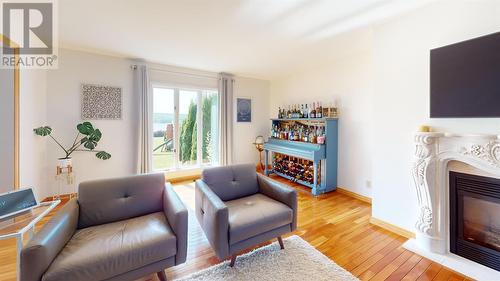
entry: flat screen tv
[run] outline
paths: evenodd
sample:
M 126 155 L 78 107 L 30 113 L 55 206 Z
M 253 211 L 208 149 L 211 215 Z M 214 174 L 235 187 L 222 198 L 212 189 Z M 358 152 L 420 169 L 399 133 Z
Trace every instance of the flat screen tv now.
M 500 32 L 493 34 L 430 50 L 430 118 L 489 118 L 500 117 Z

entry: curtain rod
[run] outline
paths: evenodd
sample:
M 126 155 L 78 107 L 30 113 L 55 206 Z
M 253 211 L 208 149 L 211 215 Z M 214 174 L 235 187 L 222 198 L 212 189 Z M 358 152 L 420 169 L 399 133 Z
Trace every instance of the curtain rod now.
M 158 71 L 163 72 L 171 73 L 175 74 L 179 74 L 189 76 L 214 79 L 219 79 L 219 77 L 217 76 L 213 76 L 198 74 L 184 72 L 169 70 L 164 69 L 156 68 L 149 67 L 150 70 Z M 131 68 L 135 70 L 136 68 L 137 70 L 137 65 L 131 65 Z

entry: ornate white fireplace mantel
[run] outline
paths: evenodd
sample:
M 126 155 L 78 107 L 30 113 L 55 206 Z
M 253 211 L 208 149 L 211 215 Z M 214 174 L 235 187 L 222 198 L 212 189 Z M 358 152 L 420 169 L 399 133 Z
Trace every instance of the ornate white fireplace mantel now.
M 438 262 L 444 263 L 445 257 L 460 262 L 453 267 L 453 262 L 444 265 L 475 278 L 489 276 L 498 272 L 450 253 L 449 246 L 449 187 L 448 178 L 450 161 L 460 161 L 486 173 L 500 177 L 500 135 L 463 135 L 443 133 L 416 133 L 415 138 L 415 159 L 412 170 L 413 177 L 417 195 L 419 212 L 416 224 L 416 238 L 406 243 L 406 247 L 432 259 L 441 258 Z M 482 273 L 478 272 L 476 276 L 472 276 L 474 272 L 467 271 L 467 267 L 482 269 Z M 469 266 L 462 266 L 470 262 Z

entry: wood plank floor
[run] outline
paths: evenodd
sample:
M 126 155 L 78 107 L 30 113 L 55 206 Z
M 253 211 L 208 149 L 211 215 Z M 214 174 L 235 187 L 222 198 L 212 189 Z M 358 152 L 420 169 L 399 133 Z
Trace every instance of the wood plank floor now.
M 298 228 L 293 234 L 298 235 L 341 266 L 362 280 L 471 280 L 466 277 L 418 255 L 404 249 L 401 245 L 405 242 L 405 238 L 369 223 L 371 212 L 371 205 L 343 194 L 334 192 L 313 198 L 308 189 L 295 184 L 291 184 L 298 192 L 299 211 Z M 179 266 L 167 270 L 167 275 L 170 280 L 183 276 L 218 263 L 219 261 L 215 256 L 194 216 L 194 183 L 183 183 L 173 186 L 189 210 L 189 234 L 187 262 Z M 15 280 L 15 250 L 14 241 L 0 241 L 0 280 Z M 157 280 L 154 275 L 140 280 Z M 45 223 L 52 214 L 40 223 L 38 227 Z M 276 177 L 277 180 L 287 182 L 286 180 Z

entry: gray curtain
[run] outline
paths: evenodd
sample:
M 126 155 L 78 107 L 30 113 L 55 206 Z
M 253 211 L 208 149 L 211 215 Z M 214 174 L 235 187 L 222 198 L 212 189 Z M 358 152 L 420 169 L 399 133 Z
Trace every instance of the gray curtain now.
M 233 122 L 234 118 L 233 111 L 233 89 L 234 79 L 231 74 L 223 73 L 219 73 L 219 105 L 221 117 L 219 120 L 219 137 L 220 141 L 219 152 L 219 159 L 220 165 L 231 165 L 233 161 L 232 157 L 233 153 Z
M 135 73 L 136 89 L 139 102 L 139 113 L 138 150 L 137 173 L 148 173 L 152 171 L 152 112 L 152 96 L 149 78 L 149 68 L 145 65 L 139 65 L 135 66 Z

